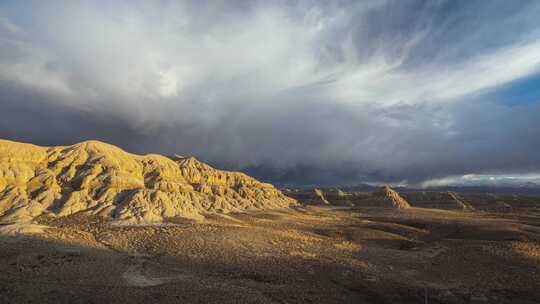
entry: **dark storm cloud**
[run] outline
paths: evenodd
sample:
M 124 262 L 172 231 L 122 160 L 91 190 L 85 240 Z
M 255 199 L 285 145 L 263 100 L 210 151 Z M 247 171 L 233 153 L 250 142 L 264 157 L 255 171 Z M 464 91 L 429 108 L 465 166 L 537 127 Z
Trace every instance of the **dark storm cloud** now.
M 20 87 L 18 84 L 3 80 L 0 84 L 0 90 L 2 94 L 2 113 L 0 121 L 0 138 L 29 142 L 40 145 L 64 145 L 90 139 L 98 139 L 111 142 L 115 142 L 127 148 L 137 149 L 135 142 L 141 139 L 138 131 L 132 128 L 124 121 L 119 121 L 105 113 L 98 113 L 75 109 L 57 103 L 57 96 L 51 96 L 41 91 L 25 87 Z
M 29 2 L 5 1 L 0 7 L 0 137 L 46 145 L 70 144 L 85 139 L 102 139 L 137 153 L 193 154 L 216 165 L 246 170 L 262 178 L 276 182 L 311 183 L 352 183 L 366 181 L 416 182 L 474 173 L 534 173 L 540 171 L 540 134 L 539 106 L 537 102 L 508 102 L 509 94 L 498 94 L 500 87 L 509 88 L 516 81 L 538 73 L 540 61 L 540 4 L 534 1 L 510 4 L 506 1 L 294 1 L 272 2 L 218 1 L 104 2 L 100 4 L 65 2 Z

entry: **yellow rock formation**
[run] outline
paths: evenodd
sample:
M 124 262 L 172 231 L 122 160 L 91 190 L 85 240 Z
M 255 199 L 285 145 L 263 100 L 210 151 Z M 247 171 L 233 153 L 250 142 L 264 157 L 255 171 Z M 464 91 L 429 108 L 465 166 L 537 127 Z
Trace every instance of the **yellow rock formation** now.
M 196 218 L 207 212 L 229 212 L 256 209 L 288 207 L 296 202 L 269 184 L 260 182 L 242 173 L 217 170 L 191 157 L 175 156 L 171 158 L 153 154 L 141 156 L 128 153 L 115 146 L 96 141 L 88 141 L 70 146 L 44 147 L 4 140 L 0 140 L 0 223 L 29 222 L 40 215 L 65 216 L 79 212 L 124 221 L 128 223 L 159 222 L 165 218 L 182 216 Z

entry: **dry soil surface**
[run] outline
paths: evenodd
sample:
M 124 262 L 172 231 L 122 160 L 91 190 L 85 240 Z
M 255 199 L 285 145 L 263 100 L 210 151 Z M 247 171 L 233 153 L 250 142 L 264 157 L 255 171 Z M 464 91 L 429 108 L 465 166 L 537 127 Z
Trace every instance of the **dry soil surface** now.
M 540 298 L 540 212 L 532 210 L 518 214 L 504 214 L 449 211 L 413 208 L 402 210 L 386 210 L 377 208 L 311 207 L 208 216 L 202 221 L 176 219 L 160 225 L 146 226 L 120 226 L 92 217 L 77 214 L 63 218 L 40 217 L 37 223 L 50 227 L 37 234 L 5 234 L 0 237 L 0 303 L 7 303 L 537 303 Z

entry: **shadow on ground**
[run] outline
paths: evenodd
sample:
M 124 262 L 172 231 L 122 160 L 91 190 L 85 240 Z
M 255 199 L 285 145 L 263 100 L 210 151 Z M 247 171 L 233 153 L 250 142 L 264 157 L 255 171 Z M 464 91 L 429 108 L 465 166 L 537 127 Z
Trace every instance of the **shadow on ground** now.
M 530 223 L 539 223 L 538 218 L 516 216 L 510 219 L 490 214 L 465 213 L 413 208 L 402 212 L 366 208 L 360 209 L 310 207 L 297 209 L 210 216 L 203 222 L 175 219 L 164 225 L 144 226 L 114 226 L 100 220 L 76 215 L 61 219 L 43 218 L 39 221 L 51 227 L 39 235 L 0 236 L 0 302 L 7 303 L 414 303 L 455 303 L 536 303 L 540 295 L 540 229 Z

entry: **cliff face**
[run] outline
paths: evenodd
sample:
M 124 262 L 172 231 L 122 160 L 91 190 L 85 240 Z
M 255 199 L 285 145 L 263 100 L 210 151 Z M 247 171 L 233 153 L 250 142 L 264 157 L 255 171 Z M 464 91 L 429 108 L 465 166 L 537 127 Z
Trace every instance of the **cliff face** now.
M 191 157 L 151 155 L 140 156 L 128 153 L 114 146 L 96 141 L 89 141 L 70 146 L 60 147 L 44 147 L 8 141 L 0 140 L 0 223 L 27 222 L 41 215 L 64 216 L 79 212 L 135 223 L 142 222 L 158 222 L 168 217 L 199 217 L 202 212 L 227 212 L 257 209 L 286 207 L 297 202 L 285 196 L 271 185 L 260 182 L 242 173 L 217 170 Z

